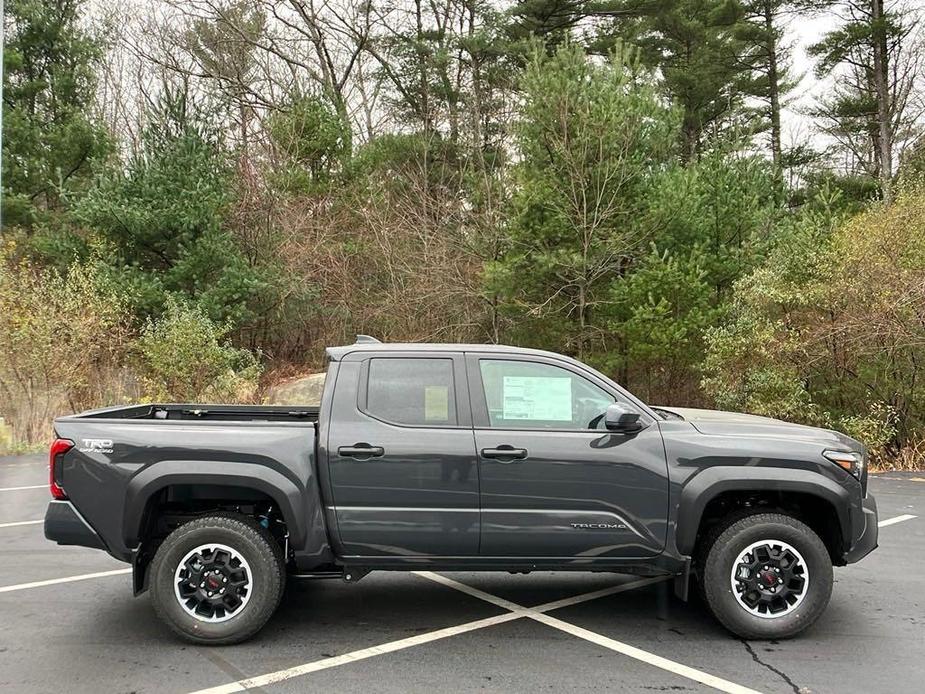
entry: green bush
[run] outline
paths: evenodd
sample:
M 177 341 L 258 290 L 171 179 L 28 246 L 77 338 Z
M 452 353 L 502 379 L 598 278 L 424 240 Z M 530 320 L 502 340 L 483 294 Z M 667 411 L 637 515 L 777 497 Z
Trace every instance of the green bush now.
M 333 109 L 320 99 L 308 97 L 297 97 L 288 106 L 273 113 L 267 120 L 267 132 L 276 149 L 284 158 L 283 166 L 272 174 L 277 189 L 292 193 L 309 193 L 318 185 L 328 182 L 332 174 L 338 172 L 350 153 L 351 143 L 350 126 Z
M 897 431 L 896 426 L 897 412 L 892 406 L 877 402 L 873 402 L 868 407 L 868 411 L 864 413 L 845 416 L 829 416 L 829 423 L 832 427 L 845 433 L 852 437 L 865 443 L 874 457 L 879 459 L 887 453 L 890 445 L 895 439 Z
M 763 265 L 736 285 L 731 321 L 707 334 L 708 354 L 704 364 L 704 388 L 723 406 L 841 429 L 865 442 L 876 456 L 892 454 L 925 436 L 925 399 L 919 386 L 921 365 L 925 362 L 925 227 L 925 184 L 912 182 L 900 189 L 893 205 L 878 205 L 847 220 L 832 211 L 839 208 L 837 199 L 822 200 L 789 231 L 782 234 Z
M 697 384 L 690 378 L 703 355 L 702 334 L 716 321 L 715 294 L 708 282 L 703 259 L 698 253 L 673 254 L 666 250 L 661 251 L 653 245 L 649 254 L 640 259 L 631 273 L 613 284 L 611 292 L 612 306 L 608 307 L 611 329 L 622 337 L 624 348 L 618 358 L 613 358 L 611 368 L 625 370 L 637 395 L 649 401 L 671 398 L 675 402 L 695 399 L 696 395 L 686 391 Z
M 214 132 L 187 111 L 193 107 L 179 97 L 166 98 L 159 111 L 152 114 L 139 151 L 121 168 L 112 168 L 75 208 L 75 216 L 106 248 L 108 271 L 117 285 L 125 287 L 138 317 L 159 316 L 169 295 L 197 302 L 213 321 L 232 320 L 237 326 L 257 320 L 254 304 L 267 291 L 267 278 L 252 264 L 225 223 L 233 199 L 232 170 L 228 156 Z
M 152 401 L 198 402 L 246 402 L 254 398 L 261 370 L 257 357 L 248 350 L 234 348 L 225 339 L 231 327 L 214 323 L 200 307 L 168 298 L 165 312 L 158 320 L 148 318 L 135 348 L 145 398 Z
M 72 264 L 66 272 L 40 268 L 18 257 L 13 243 L 9 242 L 0 249 L 0 410 L 12 428 L 14 443 L 27 445 L 45 441 L 51 433 L 50 422 L 54 416 L 83 409 L 116 399 L 125 390 L 120 365 L 130 337 L 129 318 L 124 298 L 107 283 L 99 271 L 99 263 Z

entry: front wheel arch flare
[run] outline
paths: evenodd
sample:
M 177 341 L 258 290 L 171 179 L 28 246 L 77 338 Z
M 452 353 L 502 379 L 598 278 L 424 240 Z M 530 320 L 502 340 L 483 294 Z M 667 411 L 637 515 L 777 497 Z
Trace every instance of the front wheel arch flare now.
M 781 494 L 784 498 L 788 492 L 819 499 L 835 510 L 842 543 L 846 546 L 850 541 L 850 523 L 848 512 L 850 501 L 848 491 L 834 482 L 817 474 L 806 471 L 789 471 L 790 477 L 784 479 L 773 477 L 760 468 L 720 467 L 696 476 L 682 489 L 677 518 L 676 546 L 680 554 L 689 556 L 694 552 L 704 512 L 710 502 L 727 492 L 749 493 L 753 491 L 756 495 Z M 730 469 L 742 477 L 734 479 L 717 479 L 730 474 Z

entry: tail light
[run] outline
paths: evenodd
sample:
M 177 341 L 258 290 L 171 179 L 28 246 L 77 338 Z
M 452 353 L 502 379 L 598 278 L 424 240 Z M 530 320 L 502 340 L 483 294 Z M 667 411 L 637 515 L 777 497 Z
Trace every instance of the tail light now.
M 54 442 L 51 444 L 49 456 L 49 486 L 52 497 L 57 500 L 67 500 L 67 495 L 60 485 L 61 477 L 60 464 L 64 454 L 74 447 L 74 442 L 68 439 L 56 438 Z

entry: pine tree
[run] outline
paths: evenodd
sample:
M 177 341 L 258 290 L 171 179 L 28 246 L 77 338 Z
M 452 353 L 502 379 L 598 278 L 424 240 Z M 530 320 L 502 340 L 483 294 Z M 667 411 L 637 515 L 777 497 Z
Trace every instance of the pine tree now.
M 747 47 L 738 36 L 743 20 L 744 12 L 739 0 L 619 0 L 611 5 L 609 15 L 616 17 L 607 29 L 602 31 L 595 45 L 598 50 L 608 48 L 615 40 L 626 40 L 641 47 L 644 62 L 661 72 L 664 88 L 672 102 L 682 109 L 683 117 L 681 136 L 682 156 L 685 161 L 695 160 L 705 148 L 710 137 L 717 135 L 743 115 L 743 101 L 751 76 L 741 56 Z
M 794 10 L 795 0 L 745 0 L 743 5 L 745 21 L 739 27 L 738 38 L 748 47 L 743 56 L 743 66 L 750 71 L 752 76 L 747 88 L 750 95 L 759 99 L 762 105 L 758 109 L 761 120 L 758 127 L 769 132 L 769 147 L 773 163 L 779 171 L 782 167 L 783 154 L 782 150 L 781 113 L 784 97 L 795 86 L 790 78 L 790 46 L 785 42 L 782 20 Z
M 825 75 L 840 67 L 843 73 L 833 96 L 822 103 L 816 114 L 826 122 L 828 133 L 838 139 L 861 170 L 878 180 L 883 198 L 887 203 L 891 199 L 894 156 L 899 134 L 908 125 L 906 112 L 907 98 L 917 76 L 904 62 L 914 63 L 919 59 L 910 53 L 909 41 L 914 20 L 901 4 L 885 7 L 884 0 L 835 0 L 821 3 L 841 19 L 841 23 L 810 48 L 810 53 L 819 58 L 817 73 Z
M 675 114 L 659 100 L 650 76 L 636 71 L 633 61 L 625 55 L 616 55 L 604 65 L 595 65 L 578 46 L 565 44 L 552 55 L 535 54 L 523 78 L 524 104 L 517 134 L 521 159 L 517 172 L 518 184 L 514 197 L 508 252 L 489 268 L 490 283 L 517 314 L 519 333 L 513 337 L 541 345 L 556 345 L 584 358 L 599 341 L 604 320 L 600 310 L 610 285 L 645 241 L 646 232 L 637 225 L 642 206 L 655 172 L 667 161 L 677 132 Z
M 101 37 L 85 29 L 84 0 L 7 0 L 4 9 L 4 69 L 3 102 L 2 202 L 4 226 L 21 226 L 29 229 L 63 206 L 63 199 L 71 193 L 85 189 L 91 177 L 93 162 L 110 151 L 108 137 L 101 127 L 94 123 L 90 113 L 96 79 L 96 66 L 102 52 Z
M 518 0 L 509 11 L 511 22 L 508 29 L 509 34 L 514 40 L 536 37 L 543 41 L 551 51 L 569 37 L 572 28 L 588 14 L 588 0 Z

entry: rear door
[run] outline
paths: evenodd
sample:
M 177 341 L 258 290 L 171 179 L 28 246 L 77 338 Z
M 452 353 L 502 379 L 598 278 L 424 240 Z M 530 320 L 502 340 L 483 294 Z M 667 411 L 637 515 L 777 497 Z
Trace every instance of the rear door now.
M 655 419 L 643 413 L 644 430 L 631 434 L 609 432 L 603 428 L 603 414 L 608 405 L 620 399 L 642 411 L 638 404 L 603 379 L 568 362 L 547 357 L 487 354 L 469 354 L 468 365 L 481 486 L 482 556 L 583 557 L 641 558 L 661 552 L 665 543 L 668 502 L 667 462 L 660 432 Z
M 362 352 L 346 356 L 337 378 L 328 441 L 329 469 L 338 530 L 345 556 L 470 556 L 479 554 L 479 484 L 462 353 L 445 352 Z M 356 380 L 342 384 L 341 378 Z

